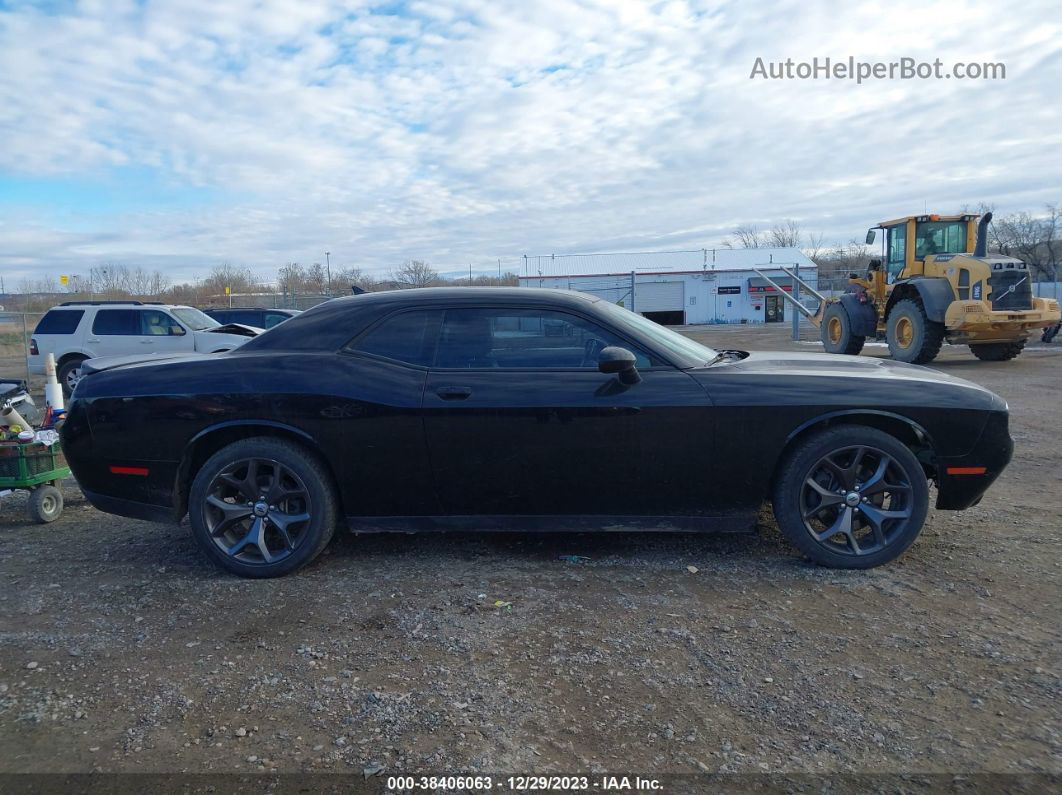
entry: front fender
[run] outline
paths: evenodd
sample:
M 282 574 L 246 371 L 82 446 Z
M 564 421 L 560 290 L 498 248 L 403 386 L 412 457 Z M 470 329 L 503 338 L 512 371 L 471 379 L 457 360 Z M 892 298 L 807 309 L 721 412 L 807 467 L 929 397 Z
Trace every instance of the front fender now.
M 840 295 L 839 301 L 847 313 L 851 326 L 853 335 L 865 337 L 875 337 L 877 333 L 877 315 L 872 303 L 860 301 L 858 293 L 853 292 Z
M 957 299 L 949 281 L 941 277 L 921 277 L 897 282 L 890 297 L 888 309 L 908 291 L 899 288 L 904 286 L 915 291 L 922 302 L 927 318 L 932 322 L 944 323 L 947 308 Z

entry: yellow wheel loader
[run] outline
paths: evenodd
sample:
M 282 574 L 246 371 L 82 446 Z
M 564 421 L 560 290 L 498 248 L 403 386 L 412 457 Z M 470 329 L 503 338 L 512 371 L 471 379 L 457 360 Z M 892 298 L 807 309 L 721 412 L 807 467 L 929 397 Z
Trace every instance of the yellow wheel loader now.
M 1021 260 L 998 254 L 987 254 L 987 226 L 993 216 L 990 212 L 981 216 L 969 214 L 949 216 L 919 215 L 883 222 L 867 232 L 866 244 L 873 244 L 879 229 L 884 232 L 882 258 L 871 260 L 866 277 L 850 273 L 848 290 L 837 299 L 827 299 L 785 268 L 781 269 L 820 302 L 813 313 L 768 278 L 769 282 L 818 328 L 827 353 L 859 354 L 867 338 L 887 341 L 892 357 L 903 362 L 923 364 L 933 360 L 944 342 L 969 346 L 974 355 L 983 360 L 1004 361 L 1019 355 L 1032 331 L 1053 325 L 1061 319 L 1058 301 L 1033 296 L 1030 270 Z

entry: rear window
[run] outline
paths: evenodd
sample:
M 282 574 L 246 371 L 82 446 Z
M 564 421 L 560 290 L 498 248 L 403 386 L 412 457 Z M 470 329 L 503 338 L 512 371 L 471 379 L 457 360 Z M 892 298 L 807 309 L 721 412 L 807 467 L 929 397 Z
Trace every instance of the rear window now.
M 97 312 L 92 328 L 92 333 L 98 335 L 136 335 L 140 333 L 138 312 L 134 310 L 122 309 L 105 309 Z
M 84 310 L 63 310 L 53 309 L 44 315 L 35 328 L 34 334 L 72 334 L 78 326 L 80 321 L 84 314 Z
M 435 344 L 442 312 L 437 310 L 417 310 L 398 314 L 387 319 L 357 340 L 350 348 L 357 351 L 409 364 L 425 367 L 430 365 L 434 356 Z
M 291 316 L 281 313 L 276 313 L 270 312 L 265 314 L 265 320 L 264 327 L 268 329 L 288 319 Z

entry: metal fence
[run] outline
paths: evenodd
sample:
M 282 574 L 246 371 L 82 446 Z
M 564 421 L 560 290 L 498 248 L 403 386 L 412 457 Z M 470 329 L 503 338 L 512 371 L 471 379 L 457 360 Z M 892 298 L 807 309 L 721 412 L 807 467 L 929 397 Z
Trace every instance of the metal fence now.
M 279 293 L 247 293 L 228 295 L 219 295 L 209 296 L 205 303 L 201 304 L 201 308 L 226 308 L 230 307 L 277 308 L 305 310 L 338 296 L 321 293 L 309 293 L 281 292 Z
M 43 313 L 24 313 L 0 312 L 0 380 L 26 380 L 32 382 L 28 367 L 29 340 Z

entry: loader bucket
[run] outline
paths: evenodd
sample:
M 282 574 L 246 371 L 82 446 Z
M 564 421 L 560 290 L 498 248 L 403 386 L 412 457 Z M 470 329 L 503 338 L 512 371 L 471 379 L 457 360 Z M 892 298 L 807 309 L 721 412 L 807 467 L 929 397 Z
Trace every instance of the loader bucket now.
M 778 267 L 782 271 L 803 289 L 818 300 L 818 306 L 814 313 L 810 310 L 763 272 L 756 268 L 751 269 L 779 292 L 795 309 L 808 319 L 811 324 L 816 327 L 820 326 L 824 315 L 827 299 L 786 267 Z

